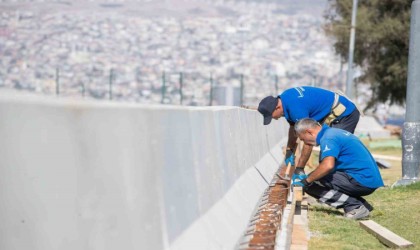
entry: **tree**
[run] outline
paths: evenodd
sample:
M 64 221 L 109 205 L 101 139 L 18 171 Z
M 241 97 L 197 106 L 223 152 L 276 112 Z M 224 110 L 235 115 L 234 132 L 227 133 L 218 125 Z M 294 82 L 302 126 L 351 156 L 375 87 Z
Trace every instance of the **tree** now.
M 361 79 L 364 82 L 370 83 L 373 95 L 368 107 L 370 107 L 379 102 L 385 102 L 389 100 L 391 104 L 405 104 L 408 61 L 410 14 L 412 0 L 359 0 L 356 27 L 356 34 L 354 56 L 354 63 L 362 68 L 363 72 Z M 326 23 L 325 28 L 326 34 L 335 40 L 334 45 L 335 52 L 347 62 L 351 21 L 352 5 L 352 0 L 329 0 L 329 7 L 325 13 Z

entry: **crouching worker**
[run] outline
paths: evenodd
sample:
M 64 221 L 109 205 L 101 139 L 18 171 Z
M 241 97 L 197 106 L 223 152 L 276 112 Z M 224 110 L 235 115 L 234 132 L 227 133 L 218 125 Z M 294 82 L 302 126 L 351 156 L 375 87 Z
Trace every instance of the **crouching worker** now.
M 302 186 L 305 192 L 319 201 L 336 208 L 343 208 L 345 213 L 344 216 L 351 219 L 365 219 L 374 208 L 362 197 L 372 193 L 379 187 L 383 186 L 383 182 L 375 161 L 371 154 L 358 138 L 349 132 L 335 128 L 331 128 L 326 125 L 322 126 L 316 121 L 310 118 L 306 118 L 299 121 L 295 126 L 296 135 L 307 145 L 320 146 L 320 164 L 313 172 L 308 175 L 295 175 L 294 185 Z

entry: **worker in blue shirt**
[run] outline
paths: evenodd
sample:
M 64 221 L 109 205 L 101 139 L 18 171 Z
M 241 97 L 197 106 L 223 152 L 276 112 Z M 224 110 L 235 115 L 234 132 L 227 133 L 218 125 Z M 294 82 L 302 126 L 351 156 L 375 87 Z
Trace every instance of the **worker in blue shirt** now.
M 326 125 L 322 125 L 313 119 L 305 118 L 296 123 L 294 127 L 296 134 L 305 144 L 313 146 L 320 145 L 320 164 L 313 172 L 308 175 L 300 175 L 299 180 L 293 183 L 294 185 L 303 186 L 304 191 L 320 201 L 336 208 L 343 208 L 345 213 L 344 216 L 351 219 L 362 219 L 367 217 L 373 208 L 363 197 L 372 193 L 378 188 L 384 185 L 378 168 L 374 159 L 368 150 L 358 138 L 349 132 L 341 129 L 331 128 Z
M 297 137 L 294 132 L 294 124 L 301 119 L 306 118 L 311 118 L 322 124 L 325 123 L 332 127 L 343 129 L 353 134 L 359 119 L 360 113 L 354 104 L 344 96 L 338 94 L 331 91 L 320 88 L 307 86 L 302 86 L 288 89 L 276 97 L 270 96 L 265 97 L 259 104 L 258 111 L 264 116 L 264 125 L 268 125 L 272 119 L 279 119 L 283 115 L 290 125 L 285 158 L 286 165 L 289 163 L 295 167 L 294 155 L 297 145 Z M 304 168 L 312 152 L 312 146 L 308 145 L 304 145 L 297 165 L 296 164 L 295 174 L 304 174 Z

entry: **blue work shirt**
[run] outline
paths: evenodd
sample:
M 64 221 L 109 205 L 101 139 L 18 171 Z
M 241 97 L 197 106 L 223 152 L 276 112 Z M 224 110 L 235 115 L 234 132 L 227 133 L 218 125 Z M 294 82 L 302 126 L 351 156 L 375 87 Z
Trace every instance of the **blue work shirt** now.
M 279 97 L 282 102 L 285 117 L 288 122 L 293 125 L 299 120 L 305 118 L 311 118 L 319 122 L 323 122 L 326 117 L 331 113 L 332 106 L 334 102 L 334 97 L 335 93 L 331 91 L 320 88 L 305 86 L 297 87 L 285 90 Z M 346 108 L 345 112 L 336 119 L 338 119 L 347 116 L 353 112 L 356 106 L 349 100 L 346 97 L 340 96 L 338 101 L 343 104 Z
M 320 147 L 320 162 L 326 157 L 331 156 L 335 158 L 335 164 L 334 171 L 340 171 L 344 172 L 352 177 L 363 186 L 371 188 L 377 188 L 383 186 L 384 184 L 377 165 L 374 159 L 368 150 L 358 138 L 349 132 L 341 129 L 331 128 L 324 124 L 316 138 L 316 142 Z

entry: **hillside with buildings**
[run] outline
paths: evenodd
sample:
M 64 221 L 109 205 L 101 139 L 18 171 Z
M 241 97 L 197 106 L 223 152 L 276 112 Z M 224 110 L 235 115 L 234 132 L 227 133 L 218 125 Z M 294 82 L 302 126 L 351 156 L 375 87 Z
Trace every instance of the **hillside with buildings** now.
M 160 103 L 162 83 L 165 82 L 166 92 L 165 103 L 178 104 L 181 72 L 184 98 L 184 104 L 204 105 L 208 103 L 211 79 L 215 86 L 239 86 L 242 78 L 244 85 L 244 104 L 254 105 L 262 96 L 273 94 L 287 87 L 304 84 L 321 86 L 327 88 L 341 88 L 345 75 L 340 70 L 340 60 L 333 53 L 330 41 L 326 38 L 322 29 L 322 11 L 325 7 L 325 1 L 306 1 L 293 4 L 289 1 L 185 1 L 179 0 L 167 1 L 22 1 L 2 0 L 0 4 L 0 87 L 24 89 L 41 93 L 54 94 L 58 80 L 61 94 L 67 96 L 84 96 L 88 98 L 107 98 L 110 80 L 113 85 L 114 99 L 144 103 Z

